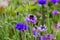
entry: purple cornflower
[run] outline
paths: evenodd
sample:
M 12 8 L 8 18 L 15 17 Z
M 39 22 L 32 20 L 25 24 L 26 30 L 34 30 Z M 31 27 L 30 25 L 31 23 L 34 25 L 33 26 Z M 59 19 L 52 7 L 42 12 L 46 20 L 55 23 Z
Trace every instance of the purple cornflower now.
M 37 35 L 37 31 L 33 31 L 33 37 L 36 37 Z
M 36 29 L 38 28 L 34 27 L 32 29 L 33 36 L 35 37 L 41 33 Z
M 29 22 L 30 22 L 35 24 L 37 21 L 37 17 L 35 15 L 29 14 L 30 15 L 26 16 L 26 21 Z
M 20 23 L 22 22 L 18 23 L 15 25 L 15 28 L 18 30 L 25 31 L 23 30 L 28 30 L 30 28 L 24 23 Z
M 45 35 L 46 39 L 47 39 L 51 40 L 54 39 L 54 38 L 53 34 L 47 34 Z
M 58 0 L 50 0 L 50 2 L 54 3 L 58 3 L 60 1 Z
M 38 40 L 46 40 L 45 36 L 40 36 Z
M 46 0 L 38 0 L 38 3 L 42 5 L 46 4 Z
M 38 28 L 34 27 L 33 26 L 32 31 L 36 31 L 37 29 Z
M 41 24 L 39 28 L 38 26 L 38 30 L 42 32 L 47 30 L 46 26 L 44 25 L 43 27 Z
M 60 23 L 59 21 L 56 25 L 57 28 L 60 28 Z
M 59 14 L 59 11 L 58 10 L 54 10 L 53 9 L 52 14 L 56 15 L 54 14 Z

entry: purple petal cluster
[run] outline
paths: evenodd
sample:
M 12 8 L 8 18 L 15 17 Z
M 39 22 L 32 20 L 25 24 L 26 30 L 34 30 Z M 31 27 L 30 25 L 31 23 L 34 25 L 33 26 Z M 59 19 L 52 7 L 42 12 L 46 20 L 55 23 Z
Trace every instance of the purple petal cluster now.
M 46 4 L 46 0 L 38 0 L 38 3 L 42 5 Z
M 47 39 L 43 36 L 40 36 L 39 40 L 45 40 Z
M 59 21 L 56 25 L 57 28 L 60 28 L 60 23 Z
M 46 39 L 52 39 L 50 40 L 54 39 L 54 35 L 52 34 L 47 34 L 45 35 Z
M 22 22 L 18 23 L 15 25 L 15 29 L 23 31 L 21 30 L 28 30 L 30 28 L 24 23 L 20 23 Z
M 33 36 L 36 37 L 37 35 L 37 31 L 33 31 Z
M 47 30 L 46 26 L 42 26 L 42 24 L 40 27 L 36 26 L 38 27 L 34 27 L 32 28 L 33 34 L 34 37 L 41 34 L 39 33 L 42 32 L 43 32 Z
M 58 3 L 60 1 L 58 0 L 50 0 L 50 2 L 54 3 Z
M 34 27 L 32 29 L 33 36 L 35 37 L 41 33 Z
M 47 30 L 46 26 L 39 25 L 41 26 L 37 28 L 39 29 L 38 30 L 42 32 Z
M 39 38 L 36 39 L 39 40 L 54 40 L 54 38 L 53 34 L 47 34 L 43 36 L 41 34 Z
M 37 21 L 37 17 L 34 15 L 30 14 L 26 16 L 26 21 L 32 23 L 34 23 L 34 25 Z
M 53 9 L 52 14 L 57 15 L 55 14 L 59 14 L 59 11 L 58 10 L 54 10 Z

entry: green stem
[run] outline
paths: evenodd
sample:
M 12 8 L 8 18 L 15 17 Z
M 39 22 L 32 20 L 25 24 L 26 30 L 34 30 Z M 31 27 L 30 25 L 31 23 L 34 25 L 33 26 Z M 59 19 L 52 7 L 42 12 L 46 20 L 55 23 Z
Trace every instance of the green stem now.
M 20 40 L 24 40 L 22 38 L 22 30 L 20 33 Z
M 45 16 L 44 11 L 44 5 L 42 5 L 42 25 L 44 25 Z
M 34 40 L 36 40 L 36 37 L 34 37 Z

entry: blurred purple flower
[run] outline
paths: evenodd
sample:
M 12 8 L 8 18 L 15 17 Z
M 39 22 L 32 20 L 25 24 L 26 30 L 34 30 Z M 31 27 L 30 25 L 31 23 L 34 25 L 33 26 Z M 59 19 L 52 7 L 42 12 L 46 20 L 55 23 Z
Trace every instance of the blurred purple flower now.
M 30 15 L 26 16 L 26 21 L 29 22 L 30 22 L 35 24 L 37 21 L 37 17 L 35 15 L 29 14 Z
M 38 30 L 42 32 L 47 30 L 46 26 L 44 25 L 43 27 L 41 24 L 39 28 L 38 26 Z
M 42 5 L 46 4 L 46 0 L 38 0 L 38 3 Z
M 58 0 L 50 0 L 50 2 L 54 3 L 58 3 L 60 1 Z
M 37 36 L 37 32 L 35 31 L 33 31 L 33 36 L 36 37 Z
M 29 30 L 29 27 L 24 23 L 18 23 L 15 25 L 15 29 L 23 31 L 25 30 Z
M 47 34 L 45 35 L 46 39 L 50 39 L 48 40 L 52 39 L 50 40 L 54 39 L 54 38 L 53 34 Z
M 32 28 L 33 36 L 35 37 L 41 33 L 34 27 Z
M 47 39 L 43 36 L 41 36 L 40 35 L 39 40 L 45 40 Z
M 60 28 L 60 23 L 59 21 L 56 25 L 57 28 Z
M 52 14 L 56 15 L 54 14 L 59 14 L 59 11 L 58 10 L 54 10 L 53 9 Z
M 33 26 L 32 31 L 35 31 L 38 30 L 34 27 Z

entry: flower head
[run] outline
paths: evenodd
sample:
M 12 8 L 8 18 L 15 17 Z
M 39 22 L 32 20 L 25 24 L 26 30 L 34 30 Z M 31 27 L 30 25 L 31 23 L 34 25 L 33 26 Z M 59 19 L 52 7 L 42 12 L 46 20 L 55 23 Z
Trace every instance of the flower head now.
M 54 38 L 53 34 L 47 34 L 45 35 L 46 39 L 54 39 Z
M 43 36 L 41 36 L 40 35 L 39 40 L 45 40 L 47 39 Z
M 59 21 L 56 25 L 57 28 L 60 28 L 60 23 Z
M 37 31 L 33 31 L 33 37 L 36 37 L 37 35 Z
M 17 23 L 15 26 L 16 29 L 19 30 L 23 30 L 21 31 L 25 30 L 28 30 L 30 28 L 24 23 Z
M 59 14 L 59 11 L 58 10 L 54 10 L 53 9 L 52 14 L 56 15 L 54 14 Z
M 50 2 L 55 3 L 59 2 L 59 0 L 50 0 Z
M 38 0 L 38 3 L 42 5 L 46 4 L 46 0 Z
M 35 24 L 37 21 L 37 17 L 35 15 L 29 14 L 30 15 L 26 16 L 26 21 L 29 22 L 30 22 Z
M 33 36 L 35 37 L 41 33 L 34 27 L 32 29 Z
M 46 31 L 47 30 L 46 26 L 42 26 L 41 24 L 39 28 L 38 26 L 38 30 L 42 32 L 42 31 Z

